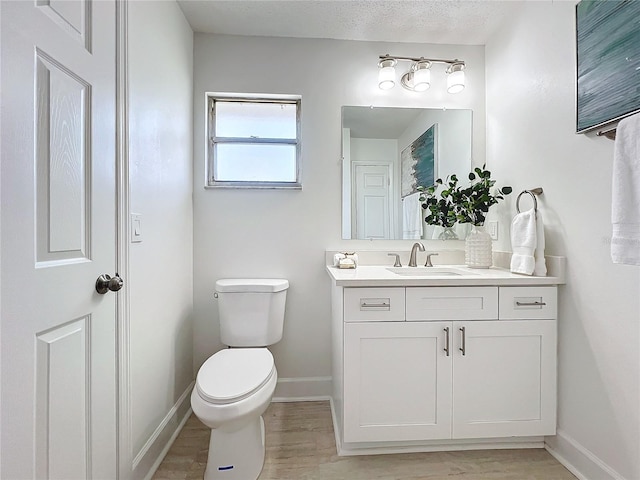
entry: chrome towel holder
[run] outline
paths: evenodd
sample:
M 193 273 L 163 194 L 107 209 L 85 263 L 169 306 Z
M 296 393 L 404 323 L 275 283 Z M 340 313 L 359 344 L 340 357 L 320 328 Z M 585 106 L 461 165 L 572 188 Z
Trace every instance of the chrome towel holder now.
M 523 190 L 518 196 L 516 202 L 516 209 L 517 213 L 521 213 L 520 209 L 519 204 L 521 198 L 523 194 L 528 194 L 532 197 L 533 201 L 534 209 L 537 213 L 537 200 L 536 196 L 542 194 L 544 190 L 540 187 L 532 189 L 528 190 Z

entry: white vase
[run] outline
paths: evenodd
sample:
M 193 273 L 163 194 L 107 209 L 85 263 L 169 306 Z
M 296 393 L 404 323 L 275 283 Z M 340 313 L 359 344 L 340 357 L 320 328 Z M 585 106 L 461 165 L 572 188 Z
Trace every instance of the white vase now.
M 492 241 L 491 237 L 486 231 L 484 226 L 476 226 L 474 225 L 467 236 L 465 246 L 465 262 L 468 267 L 473 268 L 488 268 L 492 266 Z

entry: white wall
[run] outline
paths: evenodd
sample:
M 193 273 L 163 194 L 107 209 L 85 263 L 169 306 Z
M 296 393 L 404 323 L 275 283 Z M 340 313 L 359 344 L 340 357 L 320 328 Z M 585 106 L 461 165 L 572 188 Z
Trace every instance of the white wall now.
M 133 477 L 140 478 L 146 474 L 189 406 L 188 390 L 193 379 L 192 313 L 193 291 L 192 252 L 193 235 L 192 218 L 192 168 L 193 34 L 176 2 L 134 1 L 128 3 L 129 107 L 129 146 L 131 211 L 142 215 L 143 242 L 130 244 L 130 347 L 131 450 Z
M 602 480 L 611 478 L 637 480 L 640 474 L 640 267 L 613 265 L 609 254 L 612 162 L 613 142 L 603 137 L 575 134 L 575 39 L 574 2 L 526 2 L 524 11 L 486 45 L 487 85 L 487 160 L 495 178 L 513 186 L 516 193 L 526 188 L 544 187 L 544 195 L 538 200 L 546 226 L 547 253 L 567 256 L 567 285 L 559 289 L 559 383 L 558 436 L 547 439 L 550 447 L 576 467 L 587 479 Z M 510 219 L 514 212 L 515 195 L 511 195 L 501 212 Z M 506 250 L 510 247 L 507 235 L 502 235 L 500 243 Z
M 302 379 L 313 377 L 322 385 L 321 393 L 330 393 L 327 379 L 331 374 L 330 313 L 330 281 L 324 270 L 324 249 L 356 249 L 372 244 L 368 241 L 341 241 L 341 105 L 374 105 L 410 107 L 471 108 L 476 112 L 474 130 L 480 152 L 484 150 L 484 47 L 357 42 L 311 39 L 270 38 L 195 34 L 194 75 L 194 256 L 195 368 L 220 347 L 216 305 L 213 294 L 216 279 L 227 277 L 271 276 L 289 278 L 291 286 L 288 295 L 284 337 L 280 343 L 272 347 L 280 377 Z M 212 92 L 302 94 L 302 191 L 229 189 L 205 189 L 204 157 L 205 151 L 205 93 Z M 399 87 L 383 93 L 377 86 L 377 57 L 388 52 L 398 55 L 464 59 L 467 63 L 467 89 L 459 95 L 446 94 L 444 72 L 434 67 L 432 88 L 424 93 L 409 92 Z M 410 249 L 412 241 L 380 242 L 379 247 Z M 309 394 L 315 382 L 302 381 L 300 394 Z

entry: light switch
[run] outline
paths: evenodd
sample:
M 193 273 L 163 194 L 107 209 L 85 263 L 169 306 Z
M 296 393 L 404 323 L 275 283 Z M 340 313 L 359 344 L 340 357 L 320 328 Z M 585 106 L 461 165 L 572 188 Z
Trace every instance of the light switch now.
M 496 221 L 490 221 L 492 222 L 488 222 L 488 226 L 487 230 L 493 241 L 498 239 L 498 222 Z
M 142 235 L 141 214 L 131 213 L 131 243 L 138 243 L 142 242 Z

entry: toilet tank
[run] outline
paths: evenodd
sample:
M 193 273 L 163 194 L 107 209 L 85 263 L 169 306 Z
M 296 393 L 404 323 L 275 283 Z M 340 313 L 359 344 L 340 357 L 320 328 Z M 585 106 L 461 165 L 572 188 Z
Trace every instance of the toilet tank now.
M 233 347 L 261 347 L 274 344 L 281 340 L 283 331 L 286 295 L 289 284 L 286 279 L 221 279 L 216 282 L 221 340 L 226 345 Z

